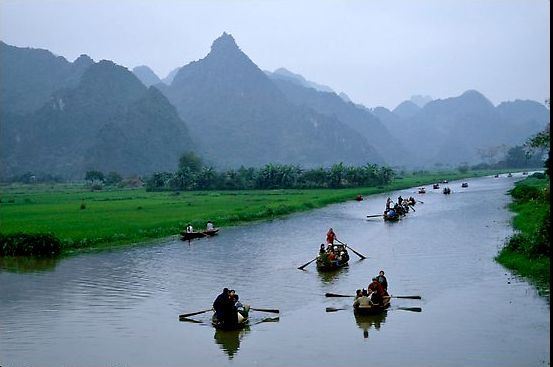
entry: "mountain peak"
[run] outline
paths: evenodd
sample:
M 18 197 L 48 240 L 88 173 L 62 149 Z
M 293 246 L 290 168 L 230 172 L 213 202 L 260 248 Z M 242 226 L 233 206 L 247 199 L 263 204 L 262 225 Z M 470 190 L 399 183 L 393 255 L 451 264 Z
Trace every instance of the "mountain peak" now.
M 211 53 L 225 52 L 232 51 L 240 51 L 240 50 L 233 36 L 225 32 L 221 36 L 214 40 L 211 47 Z
M 89 57 L 89 56 L 85 54 L 81 54 L 78 58 L 74 60 L 73 64 L 76 66 L 88 66 L 94 63 L 93 59 Z

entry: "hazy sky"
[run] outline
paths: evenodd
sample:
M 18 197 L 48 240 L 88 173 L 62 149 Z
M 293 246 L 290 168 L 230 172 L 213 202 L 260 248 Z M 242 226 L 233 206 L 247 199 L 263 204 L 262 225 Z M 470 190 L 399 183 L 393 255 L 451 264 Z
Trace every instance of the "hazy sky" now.
M 355 101 L 371 107 L 381 105 L 392 108 L 415 93 L 440 98 L 458 95 L 468 89 L 478 89 L 494 102 L 517 99 L 533 99 L 543 102 L 550 94 L 550 2 L 545 0 L 513 0 L 359 1 L 335 0 L 249 1 L 245 0 L 159 1 L 0 0 L 0 39 L 9 44 L 25 47 L 45 48 L 72 61 L 84 52 L 96 60 L 109 59 L 130 68 L 144 64 L 150 66 L 161 78 L 174 68 L 203 57 L 208 53 L 212 41 L 224 31 L 231 33 L 241 48 L 261 69 L 268 70 L 285 67 L 310 79 L 346 93 Z

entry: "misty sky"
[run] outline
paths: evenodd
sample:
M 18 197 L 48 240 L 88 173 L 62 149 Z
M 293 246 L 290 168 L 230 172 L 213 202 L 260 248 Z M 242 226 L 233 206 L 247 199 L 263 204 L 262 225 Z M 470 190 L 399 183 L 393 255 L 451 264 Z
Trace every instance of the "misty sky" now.
M 371 107 L 381 105 L 392 108 L 415 93 L 440 98 L 458 95 L 468 89 L 478 89 L 496 104 L 504 100 L 533 99 L 542 102 L 550 96 L 550 31 L 549 0 L 516 0 L 356 1 L 297 0 L 293 1 L 204 0 L 200 1 L 102 1 L 0 0 L 0 39 L 15 46 L 45 48 L 72 61 L 84 52 L 96 60 L 109 59 L 129 68 L 144 64 L 150 66 L 161 78 L 174 68 L 203 57 L 208 53 L 212 41 L 224 31 L 231 33 L 241 48 L 261 69 L 268 70 L 285 67 L 310 79 L 346 93 L 355 101 Z

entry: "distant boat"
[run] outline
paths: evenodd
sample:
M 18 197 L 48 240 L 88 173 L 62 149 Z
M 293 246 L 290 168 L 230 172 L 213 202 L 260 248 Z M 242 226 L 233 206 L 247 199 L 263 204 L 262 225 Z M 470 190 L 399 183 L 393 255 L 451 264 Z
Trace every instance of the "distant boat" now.
M 215 229 L 208 230 L 201 232 L 190 232 L 182 231 L 180 235 L 181 235 L 180 239 L 184 241 L 191 241 L 191 240 L 205 237 L 209 236 L 213 236 L 217 234 L 219 230 L 219 228 L 213 228 Z
M 447 195 L 451 194 L 451 189 L 449 187 L 445 187 L 443 190 L 443 194 Z
M 433 189 L 439 189 L 440 187 L 438 183 L 437 183 L 433 185 Z
M 424 187 L 420 187 L 422 188 L 419 188 L 418 193 L 420 194 L 424 194 L 426 193 L 426 189 Z
M 508 173 L 507 177 L 513 177 L 512 173 Z
M 465 182 L 461 184 L 462 189 L 463 188 L 467 188 L 468 187 L 468 183 Z

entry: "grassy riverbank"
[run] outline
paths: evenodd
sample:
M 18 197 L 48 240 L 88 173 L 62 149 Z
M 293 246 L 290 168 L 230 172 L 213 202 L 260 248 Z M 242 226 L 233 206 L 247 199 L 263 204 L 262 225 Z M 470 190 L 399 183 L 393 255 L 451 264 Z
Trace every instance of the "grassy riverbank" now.
M 109 248 L 143 242 L 178 234 L 188 222 L 198 228 L 203 228 L 207 220 L 211 220 L 220 227 L 273 218 L 296 212 L 303 211 L 353 199 L 357 194 L 368 195 L 428 184 L 446 179 L 451 180 L 491 174 L 497 171 L 470 171 L 466 173 L 452 172 L 441 172 L 430 174 L 410 175 L 394 179 L 392 183 L 384 187 L 336 189 L 272 190 L 170 192 L 147 192 L 143 189 L 115 189 L 90 192 L 83 184 L 29 185 L 6 185 L 1 187 L 0 222 L 0 231 L 4 234 L 20 232 L 27 233 L 52 233 L 63 241 L 62 253 L 84 250 Z
M 513 220 L 513 225 L 517 232 L 508 241 L 497 257 L 497 261 L 518 274 L 529 279 L 536 284 L 541 294 L 548 294 L 550 285 L 550 247 L 549 240 L 550 222 L 549 181 L 548 177 L 540 179 L 531 177 L 523 181 L 519 182 L 511 192 L 514 200 L 510 207 L 516 214 Z

